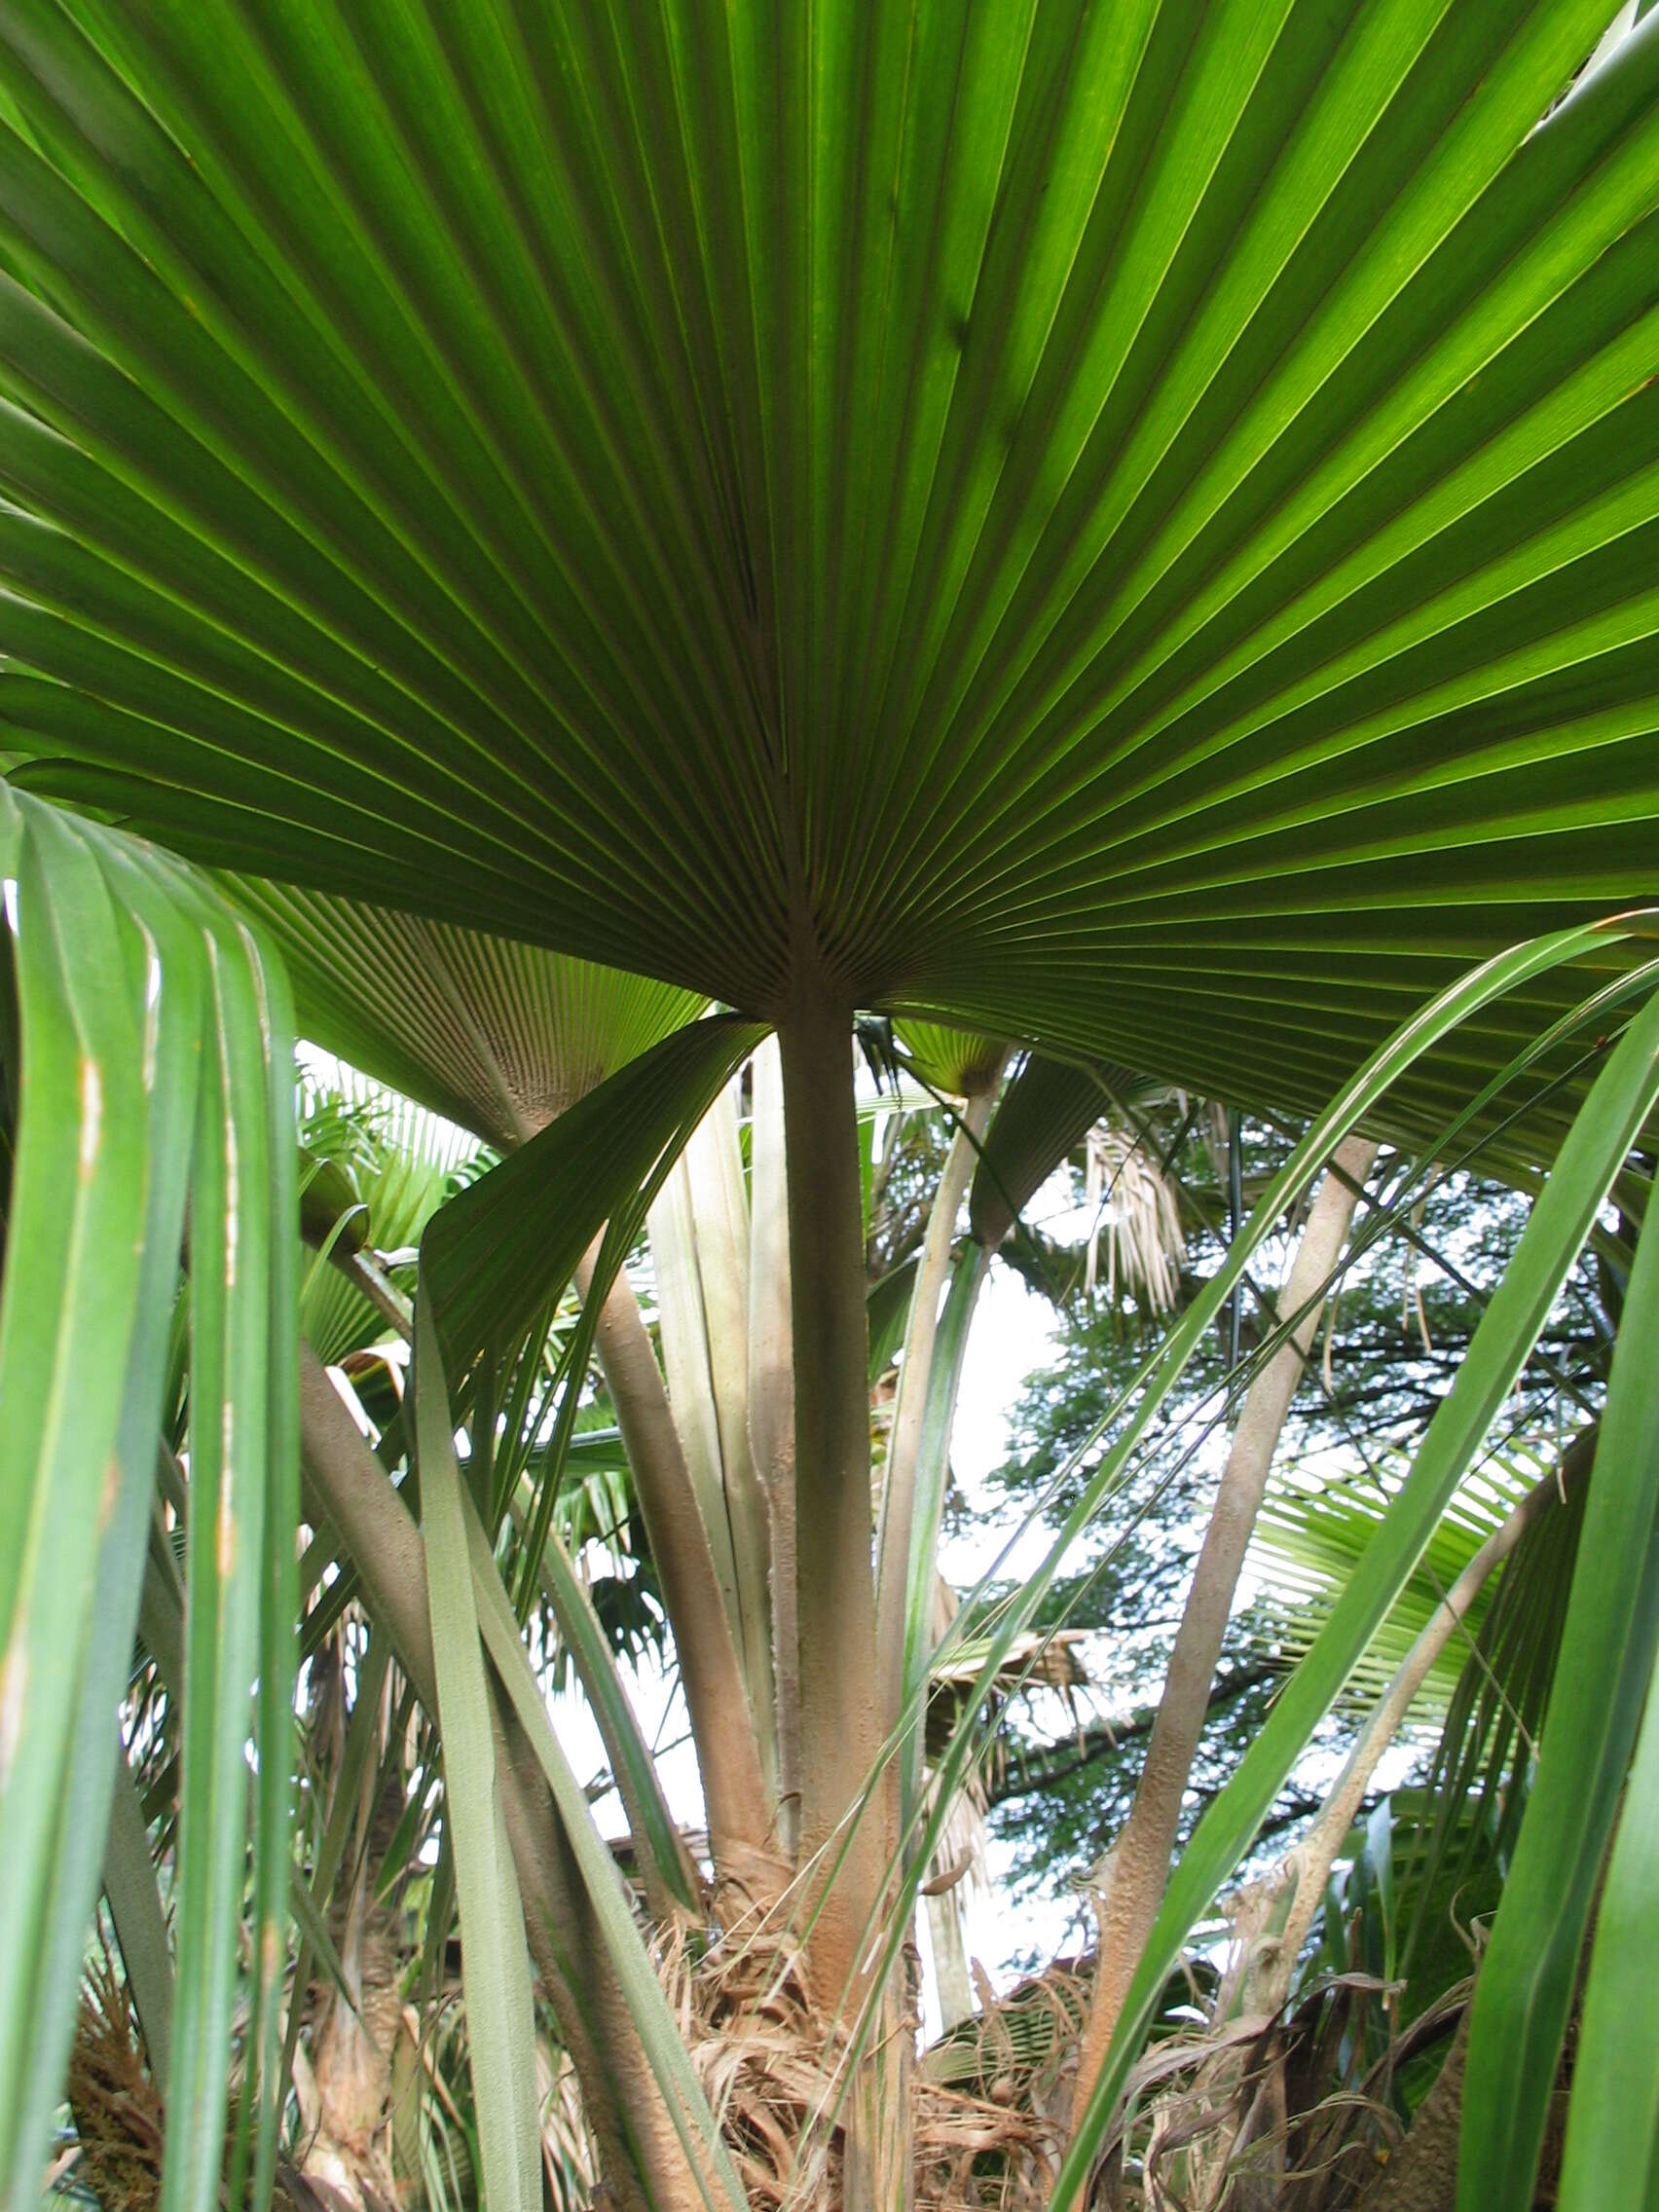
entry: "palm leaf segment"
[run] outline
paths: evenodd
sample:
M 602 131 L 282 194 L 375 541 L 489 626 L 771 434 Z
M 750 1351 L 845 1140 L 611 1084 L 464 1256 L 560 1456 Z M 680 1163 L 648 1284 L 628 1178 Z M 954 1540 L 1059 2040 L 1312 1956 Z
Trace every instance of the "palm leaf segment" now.
M 227 886 L 281 950 L 294 987 L 298 1017 L 306 1034 L 371 1075 L 506 1150 L 522 1143 L 614 1073 L 703 1011 L 704 1001 L 676 987 L 412 914 L 246 878 Z
M 1646 896 L 1655 859 L 1659 416 L 1654 359 L 1659 28 L 1650 23 L 1557 106 L 1602 31 L 1606 0 L 1516 10 L 1245 0 L 1194 13 L 1154 3 L 789 9 L 670 0 L 646 19 L 552 0 L 246 10 L 225 1 L 15 0 L 0 22 L 0 714 L 40 789 L 97 801 L 215 863 L 394 904 L 656 976 L 772 1018 L 803 988 L 1141 1064 L 1213 1093 L 1314 1104 L 1404 1013 L 1469 959 L 1542 927 Z M 1456 1049 L 1477 1059 L 1536 1025 L 1543 984 Z M 1432 1116 L 1457 1067 L 1427 1062 L 1397 1113 Z

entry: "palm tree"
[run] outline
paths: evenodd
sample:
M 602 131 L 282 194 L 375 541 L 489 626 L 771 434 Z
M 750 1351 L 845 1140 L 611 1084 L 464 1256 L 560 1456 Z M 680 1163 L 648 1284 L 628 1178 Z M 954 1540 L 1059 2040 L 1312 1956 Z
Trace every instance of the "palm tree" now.
M 39 801 L 100 815 L 199 865 L 373 903 L 656 979 L 736 1011 L 669 1035 L 444 1209 L 425 1236 L 414 1309 L 422 1552 L 405 1501 L 342 1533 L 443 1729 L 457 1853 L 497 1906 L 462 1936 L 500 2003 L 477 2010 L 474 2060 L 491 2204 L 524 2201 L 527 1978 L 506 1875 L 515 1867 L 546 1983 L 564 1940 L 606 1962 L 585 2030 L 609 2184 L 663 2202 L 737 2187 L 614 1889 L 468 1563 L 469 1522 L 449 1437 L 594 1245 L 586 1311 L 599 1325 L 646 1201 L 745 1058 L 774 1030 L 787 1170 L 804 1972 L 820 2006 L 860 2011 L 863 2051 L 845 2094 L 848 2201 L 887 2206 L 904 2186 L 879 2015 L 903 1919 L 890 1910 L 903 1796 L 868 1783 L 902 1724 L 871 1554 L 867 1368 L 856 1120 L 849 1038 L 857 1010 L 972 1029 L 1062 1061 L 1128 1063 L 1207 1093 L 1312 1116 L 1272 1218 L 1360 1124 L 1431 1146 L 1496 1125 L 1517 1171 L 1555 1169 L 1401 1505 L 1177 1873 L 1124 1996 L 1058 2188 L 1083 2187 L 1140 2034 L 1193 1916 L 1245 1849 L 1288 1750 L 1325 1708 L 1438 1518 L 1651 1109 L 1657 1080 L 1640 926 L 1599 922 L 1651 895 L 1655 674 L 1648 579 L 1658 401 L 1649 375 L 1658 34 L 1602 45 L 1604 6 L 1179 9 L 1081 1 L 798 15 L 678 0 L 645 17 L 515 0 L 441 9 L 18 0 L 0 22 L 0 686 L 24 1078 L 0 1337 L 7 1546 L 0 1820 L 24 1870 L 0 1910 L 6 2173 L 29 2172 L 64 2035 L 109 1791 L 108 1707 L 126 1667 L 187 1192 L 194 1412 L 176 2108 L 187 2116 L 168 2206 L 204 2202 L 218 2183 L 241 1774 L 258 1658 L 257 2046 L 273 2072 L 296 1610 L 289 1026 L 280 961 L 181 863 Z M 1582 1600 L 1586 1672 L 1617 1685 L 1533 1805 L 1470 2037 L 1466 2202 L 1525 2202 L 1589 1905 L 1653 1655 L 1641 1561 L 1650 1418 L 1634 1353 L 1614 1372 Z M 1585 2135 L 1645 2171 L 1650 2098 L 1588 2098 Z M 1101 1485 L 1215 1308 L 1202 1298 L 1173 1331 Z M 1602 1906 L 1619 1927 L 1649 1904 L 1630 1822 Z M 1639 1259 L 1624 1310 L 1639 1339 L 1652 1292 Z

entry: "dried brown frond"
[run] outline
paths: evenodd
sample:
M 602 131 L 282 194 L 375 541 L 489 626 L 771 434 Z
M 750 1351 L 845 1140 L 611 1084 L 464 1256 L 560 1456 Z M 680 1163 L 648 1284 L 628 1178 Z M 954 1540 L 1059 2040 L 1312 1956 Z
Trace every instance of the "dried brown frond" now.
M 1087 1141 L 1085 1204 L 1094 1222 L 1087 1252 L 1086 1286 L 1092 1291 L 1097 1277 L 1099 1247 L 1103 1235 L 1107 1248 L 1108 1297 L 1115 1302 L 1121 1285 L 1143 1296 L 1153 1312 L 1167 1312 L 1177 1302 L 1185 1244 L 1174 1185 L 1161 1172 L 1135 1131 L 1107 1123 L 1090 1129 Z
M 764 1924 L 727 1934 L 722 1940 L 698 1954 L 682 1929 L 665 1935 L 658 1970 L 703 2087 L 754 2205 L 800 2208 L 833 2203 L 839 2177 L 839 2140 L 822 2126 L 821 2116 L 832 2099 L 838 2060 L 837 2036 L 825 2028 L 809 1995 L 797 1941 L 789 1931 Z
M 828 2120 L 842 2084 L 847 2040 L 843 2026 L 827 2023 L 811 1997 L 795 1936 L 763 1922 L 700 1952 L 681 1934 L 666 1936 L 658 1965 L 679 2026 L 752 2203 L 780 2212 L 829 2212 L 840 2203 L 843 2146 L 840 2125 Z M 925 2056 L 910 2078 L 916 2212 L 1041 2212 L 1050 2199 L 1064 2139 L 1061 2122 L 1084 2002 L 1084 1984 L 1062 1968 L 976 2015 Z M 906 2018 L 891 2032 L 911 2033 L 916 2023 Z
M 1000 2212 L 1035 2212 L 1049 2203 L 1064 2144 L 1079 2037 L 1087 2009 L 1088 1979 L 1072 1962 L 1059 1962 L 998 2000 L 982 1973 L 977 1974 L 981 2009 L 932 2046 L 919 2066 L 913 2109 L 918 2204 L 936 2212 L 996 2206 Z

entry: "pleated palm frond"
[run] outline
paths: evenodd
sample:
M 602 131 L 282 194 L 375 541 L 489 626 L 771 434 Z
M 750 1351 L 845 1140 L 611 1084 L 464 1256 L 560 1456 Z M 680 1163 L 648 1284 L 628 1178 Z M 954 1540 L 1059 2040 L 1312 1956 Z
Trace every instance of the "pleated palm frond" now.
M 1250 1553 L 1251 1569 L 1288 1609 L 1280 1643 L 1288 1667 L 1309 1648 L 1339 1592 L 1350 1581 L 1399 1485 L 1399 1469 L 1381 1478 L 1320 1483 L 1282 1470 L 1272 1477 Z M 1459 1487 L 1383 1625 L 1354 1671 L 1346 1693 L 1350 1702 L 1366 1707 L 1382 1693 L 1474 1555 L 1553 1464 L 1553 1453 L 1516 1446 L 1484 1461 Z M 1419 1712 L 1432 1716 L 1444 1714 L 1465 1671 L 1500 1579 L 1495 1576 L 1470 1604 L 1462 1626 L 1433 1666 L 1419 1695 Z
M 308 1035 L 377 1079 L 504 1149 L 523 1141 L 612 1073 L 702 1011 L 704 1001 L 681 989 L 414 914 L 245 879 L 232 886 L 237 900 L 258 918 L 284 956 L 295 988 L 298 1018 Z
M 1568 92 L 1604 30 L 1609 0 L 1450 10 L 1407 0 L 875 7 L 672 0 L 644 17 L 555 0 L 389 0 L 290 9 L 18 0 L 0 18 L 1 721 L 37 788 L 119 812 L 195 856 L 652 975 L 769 1018 L 805 991 L 1143 1066 L 1206 1094 L 1313 1107 L 1406 1013 L 1472 960 L 1538 930 L 1640 902 L 1659 861 L 1659 25 L 1648 19 Z M 1392 1123 L 1424 1127 L 1582 986 L 1559 977 L 1499 1004 L 1397 1090 Z
M 957 1097 L 968 1096 L 995 1085 L 1007 1055 L 1006 1047 L 990 1037 L 935 1023 L 907 1020 L 898 1026 L 897 1034 L 917 1076 L 939 1090 Z

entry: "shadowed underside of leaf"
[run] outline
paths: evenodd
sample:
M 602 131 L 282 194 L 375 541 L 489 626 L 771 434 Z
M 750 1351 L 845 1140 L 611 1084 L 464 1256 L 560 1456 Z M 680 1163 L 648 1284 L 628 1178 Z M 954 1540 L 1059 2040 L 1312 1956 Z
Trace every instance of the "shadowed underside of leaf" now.
M 1151 1 L 794 10 L 673 0 L 645 18 L 548 0 L 264 10 L 16 0 L 0 29 L 0 477 L 1 717 L 39 787 L 111 807 L 214 863 L 348 893 L 657 976 L 773 1018 L 805 987 L 1145 1066 L 1212 1093 L 1313 1106 L 1414 1004 L 1498 944 L 1646 895 L 1655 858 L 1659 470 L 1654 124 L 1659 30 L 1645 25 L 1541 125 L 1603 30 L 1607 0 L 1499 10 L 1249 0 L 1195 12 Z M 1493 1009 L 1401 1092 L 1395 1120 L 1425 1122 L 1567 987 L 1543 982 Z
M 407 1094 L 508 1150 L 528 1138 L 618 1069 L 702 1012 L 695 994 L 509 940 L 353 901 L 245 879 L 229 889 L 260 921 L 287 963 L 305 1034 Z

